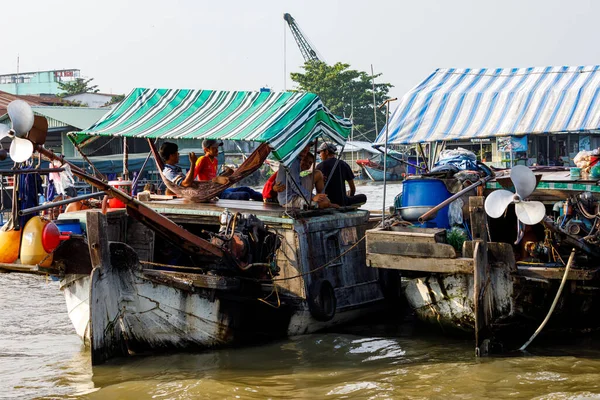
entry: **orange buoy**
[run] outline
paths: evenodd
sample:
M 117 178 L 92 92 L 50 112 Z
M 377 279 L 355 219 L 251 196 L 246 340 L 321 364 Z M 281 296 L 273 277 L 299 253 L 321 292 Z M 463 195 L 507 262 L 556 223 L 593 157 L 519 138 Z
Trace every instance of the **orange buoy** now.
M 49 267 L 52 263 L 54 257 L 45 251 L 42 241 L 42 235 L 44 228 L 50 221 L 39 216 L 35 216 L 28 221 L 23 229 L 20 254 L 20 259 L 22 264 L 31 265 L 39 264 L 40 266 Z
M 20 246 L 21 240 L 21 230 L 16 230 L 10 229 L 4 230 L 4 228 L 0 230 L 0 263 L 14 263 L 18 259 L 19 255 Z M 7 227 L 8 224 L 4 226 Z

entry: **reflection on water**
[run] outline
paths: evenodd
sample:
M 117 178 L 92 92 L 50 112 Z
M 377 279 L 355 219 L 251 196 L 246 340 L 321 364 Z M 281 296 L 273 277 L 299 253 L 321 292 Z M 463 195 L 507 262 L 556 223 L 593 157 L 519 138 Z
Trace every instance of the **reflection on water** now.
M 179 354 L 121 359 L 92 369 L 89 354 L 82 346 L 66 314 L 66 305 L 57 284 L 42 277 L 0 273 L 0 398 L 26 399 L 31 398 L 156 399 L 319 399 L 323 398 L 344 399 L 427 399 L 431 398 L 490 399 L 563 399 L 600 398 L 600 347 L 595 339 L 574 339 L 561 343 L 534 342 L 529 353 L 482 359 L 475 359 L 472 340 L 443 337 L 429 328 L 417 326 L 391 311 L 364 321 L 328 332 L 298 337 L 254 347 L 232 348 L 193 354 Z M 381 186 L 368 184 L 358 186 L 358 190 L 368 194 L 370 200 L 382 199 Z M 392 199 L 399 190 L 387 192 Z M 368 208 L 379 209 L 380 204 Z

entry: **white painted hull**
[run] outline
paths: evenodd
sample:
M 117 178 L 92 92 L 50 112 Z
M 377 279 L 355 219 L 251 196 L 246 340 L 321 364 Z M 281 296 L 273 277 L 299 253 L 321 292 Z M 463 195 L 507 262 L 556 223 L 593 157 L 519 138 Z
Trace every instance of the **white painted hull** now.
M 90 332 L 89 328 L 90 318 L 90 307 L 89 303 L 90 285 L 90 276 L 81 274 L 68 274 L 60 281 L 61 289 L 64 294 L 69 317 L 72 322 L 78 336 L 83 340 L 86 345 L 89 345 L 90 339 Z
M 461 274 L 452 275 L 432 274 L 426 277 L 418 278 L 402 278 L 402 287 L 409 305 L 413 308 L 418 318 L 429 323 L 468 332 L 474 332 L 473 275 Z M 514 287 L 509 273 L 503 268 L 492 268 L 492 276 L 490 282 L 491 287 L 485 292 L 491 295 L 491 303 L 492 315 L 494 319 L 501 319 L 511 317 L 515 312 L 515 305 L 513 301 L 513 295 Z
M 129 353 L 163 349 L 208 348 L 241 342 L 239 335 L 249 334 L 247 328 L 239 326 L 239 309 L 231 307 L 224 307 L 218 295 L 211 299 L 203 293 L 192 293 L 145 279 L 132 270 L 124 275 L 131 277 L 131 282 L 123 282 L 124 273 L 120 273 L 115 277 L 122 284 L 113 286 L 116 291 L 101 294 L 117 300 L 116 304 L 118 311 L 114 314 L 99 312 L 93 318 L 102 324 L 101 330 L 110 335 L 119 335 L 118 341 L 123 341 Z M 322 322 L 313 318 L 306 302 L 299 304 L 284 318 L 286 324 L 278 335 L 276 331 L 270 332 L 275 336 L 293 336 L 311 333 L 351 321 L 372 312 L 382 303 L 378 301 L 360 307 L 338 311 L 330 321 Z M 86 345 L 90 345 L 90 286 L 94 273 L 90 275 L 67 275 L 61 282 L 61 288 L 64 293 L 70 318 L 78 334 Z M 107 280 L 108 276 L 104 275 L 100 280 Z

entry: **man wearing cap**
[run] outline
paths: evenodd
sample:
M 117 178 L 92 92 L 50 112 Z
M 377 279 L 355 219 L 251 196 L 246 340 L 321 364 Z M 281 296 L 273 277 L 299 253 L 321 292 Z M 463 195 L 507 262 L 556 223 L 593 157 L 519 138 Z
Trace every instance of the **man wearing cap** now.
M 195 175 L 199 181 L 206 181 L 210 180 L 220 184 L 227 184 L 229 181 L 227 177 L 221 176 L 217 176 L 218 164 L 218 158 L 219 146 L 223 145 L 222 141 L 210 139 L 205 139 L 202 144 L 205 154 L 198 159 L 195 166 Z M 222 199 L 239 200 L 251 200 L 262 201 L 262 194 L 247 187 L 226 188 L 218 197 Z
M 194 170 L 192 167 L 185 175 L 182 169 L 177 165 L 179 162 L 179 152 L 177 144 L 170 142 L 164 142 L 160 148 L 159 153 L 165 163 L 163 171 L 164 177 L 178 186 L 189 187 L 194 180 Z M 190 165 L 195 165 L 197 157 L 192 151 L 189 155 Z
M 317 194 L 314 196 L 302 185 L 300 176 L 301 160 L 306 157 L 310 149 L 309 143 L 300 153 L 296 159 L 292 161 L 287 171 L 282 162 L 280 163 L 275 184 L 285 188 L 285 189 L 277 194 L 277 200 L 281 206 L 302 209 L 308 207 L 321 208 L 325 208 L 329 201 L 325 194 Z
M 318 149 L 320 157 L 322 161 L 317 167 L 323 174 L 325 178 L 326 184 L 325 192 L 332 203 L 341 206 L 348 206 L 365 203 L 367 199 L 365 194 L 361 194 L 355 195 L 356 188 L 354 182 L 354 175 L 349 165 L 344 161 L 336 158 L 337 147 L 334 144 L 324 142 Z M 346 193 L 346 181 L 350 190 Z

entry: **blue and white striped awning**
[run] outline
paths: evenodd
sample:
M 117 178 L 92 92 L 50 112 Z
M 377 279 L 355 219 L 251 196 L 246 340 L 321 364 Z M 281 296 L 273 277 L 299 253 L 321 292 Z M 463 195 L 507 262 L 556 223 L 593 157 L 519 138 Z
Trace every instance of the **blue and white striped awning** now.
M 390 118 L 388 136 L 388 144 L 404 144 L 448 140 L 531 134 L 584 133 L 600 133 L 600 66 L 587 66 L 569 67 L 552 67 L 500 69 L 439 69 L 405 95 Z M 376 143 L 380 145 L 385 144 L 385 126 L 378 136 Z

